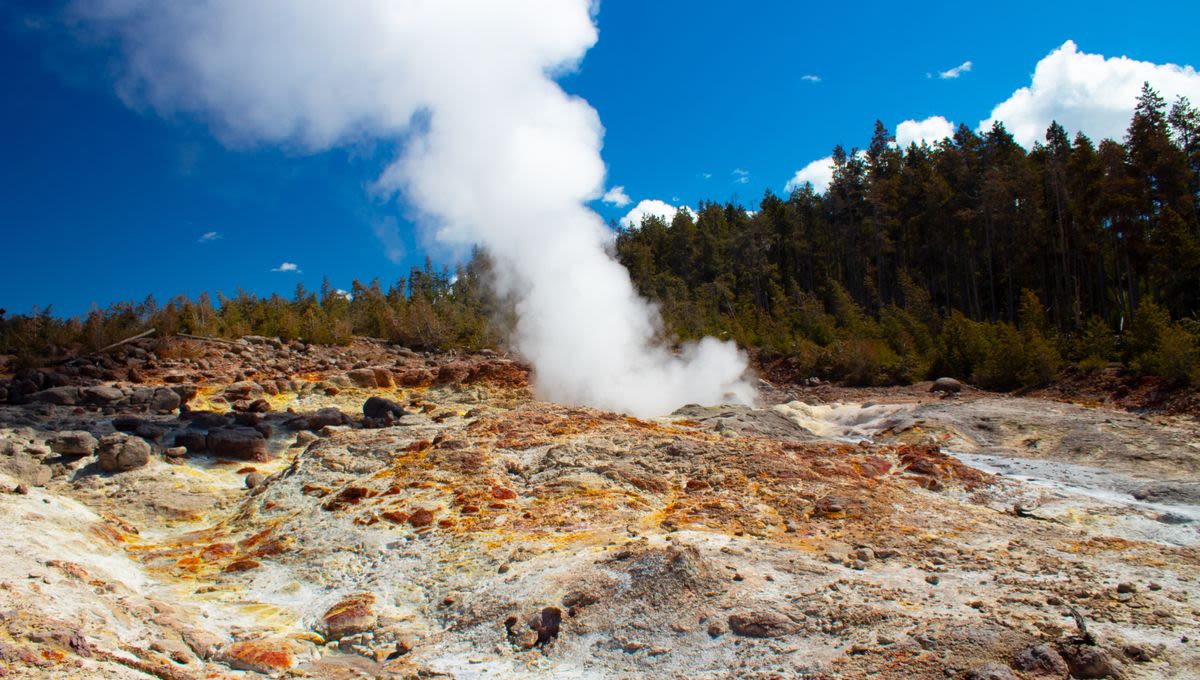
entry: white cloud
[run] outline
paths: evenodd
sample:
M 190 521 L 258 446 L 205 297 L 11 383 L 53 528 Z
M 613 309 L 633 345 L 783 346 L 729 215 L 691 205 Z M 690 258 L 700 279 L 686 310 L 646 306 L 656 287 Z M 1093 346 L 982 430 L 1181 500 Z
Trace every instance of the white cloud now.
M 989 118 L 980 123 L 980 131 L 988 130 L 999 119 L 1020 144 L 1027 147 L 1042 139 L 1051 122 L 1056 120 L 1071 132 L 1081 131 L 1097 139 L 1104 138 L 1123 139 L 1143 83 L 1148 81 L 1169 103 L 1181 95 L 1200 102 L 1200 74 L 1193 67 L 1137 61 L 1124 56 L 1111 58 L 1080 52 L 1073 41 L 1068 41 L 1038 62 L 1029 86 L 1020 89 L 994 108 Z
M 373 223 L 372 228 L 375 235 L 380 241 L 384 248 L 385 256 L 394 264 L 400 264 L 406 252 L 397 221 L 394 217 L 388 216 Z
M 969 60 L 961 64 L 945 71 L 940 71 L 938 74 L 939 78 L 944 79 L 957 79 L 963 74 L 971 71 L 973 66 L 972 62 Z
M 295 273 L 301 273 L 297 264 L 284 261 L 278 267 L 270 269 L 273 272 L 281 272 L 286 273 L 290 272 Z
M 706 172 L 704 172 L 700 174 L 701 178 L 708 180 L 712 178 L 713 177 L 712 173 Z
M 942 116 L 933 116 L 920 120 L 905 120 L 896 127 L 896 143 L 902 149 L 906 149 L 912 143 L 926 143 L 931 145 L 947 137 L 953 136 L 955 129 L 955 125 Z
M 197 242 L 202 243 L 206 243 L 211 242 L 217 240 L 221 238 L 221 234 L 216 231 L 209 231 L 201 235 L 197 240 Z
M 820 76 L 812 74 L 802 75 L 801 78 L 802 80 L 814 83 L 819 83 L 823 80 Z
M 670 224 L 680 209 L 663 201 L 655 199 L 649 199 L 641 201 L 620 220 L 621 226 L 629 228 L 639 228 L 644 218 L 648 216 L 656 216 L 662 219 L 666 224 Z
M 601 200 L 605 203 L 618 207 L 623 207 L 631 203 L 631 198 L 626 194 L 624 186 L 619 185 L 611 188 L 603 195 Z
M 731 173 L 735 176 L 734 183 L 743 184 L 747 184 L 750 180 L 749 176 L 750 172 L 741 168 L 737 168 Z
M 785 189 L 789 194 L 807 184 L 811 184 L 817 193 L 824 193 L 827 189 L 832 180 L 833 170 L 833 157 L 826 157 L 811 162 L 799 171 L 787 182 Z

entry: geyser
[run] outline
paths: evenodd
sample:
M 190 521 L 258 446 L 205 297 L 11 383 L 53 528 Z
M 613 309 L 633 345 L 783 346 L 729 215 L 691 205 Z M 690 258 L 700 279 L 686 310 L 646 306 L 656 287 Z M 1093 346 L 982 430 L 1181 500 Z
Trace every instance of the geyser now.
M 706 339 L 675 354 L 659 343 L 658 311 L 636 294 L 626 270 L 608 254 L 613 234 L 585 204 L 601 195 L 606 171 L 600 155 L 603 130 L 594 108 L 561 90 L 553 76 L 573 68 L 597 39 L 592 0 L 360 0 L 353 2 L 282 0 L 78 0 L 71 13 L 84 26 L 114 40 L 124 59 L 117 92 L 130 106 L 151 108 L 162 114 L 197 114 L 227 145 L 284 144 L 315 152 L 371 138 L 402 139 L 403 152 L 380 174 L 375 189 L 387 196 L 401 194 L 440 241 L 453 245 L 482 244 L 496 261 L 498 291 L 516 299 L 519 318 L 512 343 L 534 366 L 540 397 L 651 416 L 686 403 L 750 402 L 755 394 L 746 379 L 747 359 L 732 343 Z

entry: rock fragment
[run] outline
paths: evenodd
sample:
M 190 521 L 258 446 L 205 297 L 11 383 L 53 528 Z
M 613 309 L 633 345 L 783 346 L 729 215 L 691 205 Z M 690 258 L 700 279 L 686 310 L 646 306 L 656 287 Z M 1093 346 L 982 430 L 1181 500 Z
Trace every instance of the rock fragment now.
M 90 432 L 82 431 L 62 431 L 54 435 L 48 442 L 52 450 L 56 453 L 63 456 L 89 456 L 94 454 L 99 442 Z
M 206 438 L 207 449 L 213 454 L 248 461 L 263 461 L 268 460 L 267 443 L 262 433 L 256 429 L 249 427 L 237 426 L 217 429 L 209 432 Z
M 123 472 L 145 466 L 149 461 L 151 450 L 150 444 L 139 438 L 121 433 L 114 433 L 101 438 L 97 451 L 97 456 L 99 467 L 106 472 Z
M 326 640 L 339 640 L 347 636 L 364 632 L 373 629 L 378 621 L 378 616 L 374 609 L 376 598 L 372 593 L 359 593 L 347 597 L 328 609 L 322 617 Z

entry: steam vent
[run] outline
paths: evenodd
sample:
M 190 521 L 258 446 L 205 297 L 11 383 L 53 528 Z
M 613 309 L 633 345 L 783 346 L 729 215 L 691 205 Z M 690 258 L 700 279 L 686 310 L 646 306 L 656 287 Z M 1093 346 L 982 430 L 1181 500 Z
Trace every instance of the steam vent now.
M 534 400 L 525 365 L 498 354 L 424 354 L 360 338 L 344 349 L 248 336 L 235 341 L 147 338 L 53 369 L 16 371 L 0 414 L 0 667 L 6 677 L 103 678 L 514 678 L 875 678 L 1198 677 L 1197 522 L 1195 423 L 1036 399 L 995 396 L 968 388 L 944 398 L 925 385 L 874 392 L 873 404 L 849 403 L 828 384 L 787 393 L 761 382 L 763 406 L 686 407 L 650 420 Z

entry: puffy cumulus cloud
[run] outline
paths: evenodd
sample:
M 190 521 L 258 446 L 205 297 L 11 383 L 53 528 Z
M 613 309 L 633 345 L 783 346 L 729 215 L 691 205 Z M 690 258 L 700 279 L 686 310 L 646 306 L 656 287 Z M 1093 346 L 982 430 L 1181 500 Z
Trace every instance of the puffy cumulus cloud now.
M 619 185 L 613 187 L 606 192 L 602 197 L 602 202 L 618 207 L 624 207 L 632 201 L 625 191 L 625 187 Z
M 1094 138 L 1123 139 L 1143 83 L 1148 82 L 1170 102 L 1181 95 L 1200 102 L 1200 74 L 1193 67 L 1138 61 L 1124 56 L 1107 58 L 1102 55 L 1081 52 L 1073 41 L 1068 41 L 1038 62 L 1030 86 L 1021 88 L 992 110 L 990 117 L 980 123 L 980 131 L 989 130 L 995 121 L 1001 121 L 1020 144 L 1027 147 L 1042 139 L 1051 122 L 1056 120 L 1070 131 L 1081 131 Z
M 277 267 L 271 269 L 272 272 L 289 273 L 300 273 L 300 271 L 297 264 L 284 261 Z
M 897 126 L 895 135 L 897 145 L 904 150 L 912 143 L 926 143 L 931 145 L 947 137 L 953 136 L 955 129 L 954 124 L 941 116 L 933 116 L 920 120 L 905 120 Z
M 197 240 L 197 242 L 202 243 L 208 243 L 217 240 L 221 239 L 221 234 L 216 231 L 209 231 L 202 234 Z
M 801 76 L 801 80 L 813 83 L 818 83 L 822 82 L 822 78 L 820 76 L 813 74 L 809 74 Z
M 957 79 L 963 74 L 971 71 L 973 66 L 972 61 L 968 60 L 957 66 L 947 70 L 938 72 L 938 77 L 941 79 Z
M 654 216 L 661 218 L 666 224 L 670 224 L 680 209 L 663 201 L 655 199 L 649 199 L 641 201 L 622 218 L 619 223 L 623 227 L 636 229 L 640 227 L 644 218 Z
M 789 194 L 801 188 L 806 184 L 811 184 L 816 193 L 824 193 L 831 182 L 834 170 L 832 157 L 826 157 L 811 162 L 801 169 L 787 182 L 785 189 Z
M 596 41 L 595 0 L 436 0 L 253 0 L 75 0 L 76 20 L 121 49 L 120 96 L 132 106 L 200 119 L 229 145 L 279 144 L 315 152 L 372 138 L 397 143 L 398 155 L 381 173 L 372 188 L 381 196 L 399 195 L 433 237 L 453 248 L 481 244 L 494 259 L 496 288 L 515 300 L 518 319 L 511 343 L 534 364 L 534 387 L 541 398 L 648 415 L 662 414 L 688 402 L 752 401 L 753 390 L 746 378 L 747 358 L 734 344 L 707 339 L 676 353 L 657 341 L 662 324 L 655 308 L 637 295 L 627 272 L 609 253 L 612 234 L 602 218 L 584 206 L 604 194 L 605 167 L 600 155 L 603 130 L 597 112 L 582 99 L 566 94 L 553 78 L 574 68 Z

